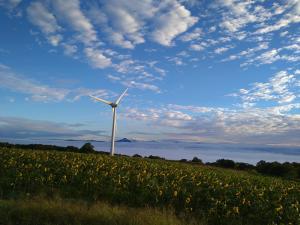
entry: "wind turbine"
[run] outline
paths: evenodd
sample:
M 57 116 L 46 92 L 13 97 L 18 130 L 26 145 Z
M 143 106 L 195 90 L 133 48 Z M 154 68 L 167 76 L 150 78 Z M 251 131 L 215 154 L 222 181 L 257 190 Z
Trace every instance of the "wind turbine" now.
M 115 102 L 113 102 L 107 101 L 97 97 L 90 95 L 89 96 L 97 101 L 104 103 L 111 106 L 112 107 L 113 117 L 112 129 L 111 142 L 111 146 L 110 153 L 112 157 L 114 154 L 115 139 L 116 125 L 116 109 L 118 106 L 121 100 L 124 96 L 128 89 L 128 87 L 119 97 Z

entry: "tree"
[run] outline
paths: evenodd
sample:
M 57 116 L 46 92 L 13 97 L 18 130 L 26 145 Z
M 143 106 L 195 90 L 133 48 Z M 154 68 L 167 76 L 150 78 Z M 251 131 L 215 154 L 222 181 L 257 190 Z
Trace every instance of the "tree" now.
M 235 168 L 239 170 L 251 170 L 255 169 L 255 166 L 247 163 L 238 162 L 235 164 Z
M 77 152 L 80 150 L 76 147 L 72 146 L 68 146 L 64 149 L 67 151 L 73 152 Z
M 151 155 L 147 158 L 152 159 L 157 159 L 164 160 L 166 159 L 158 156 Z
M 85 153 L 90 153 L 95 151 L 94 148 L 94 146 L 90 143 L 86 143 L 80 148 L 80 152 Z
M 259 161 L 256 167 L 258 172 L 261 172 L 259 173 L 275 176 L 279 176 L 283 177 L 288 175 L 287 174 L 293 170 L 293 166 L 288 163 L 281 164 L 281 163 L 274 161 L 276 162 L 271 162 Z
M 216 161 L 215 164 L 217 166 L 225 168 L 235 168 L 235 162 L 232 160 L 224 159 L 220 159 Z
M 194 157 L 192 160 L 192 162 L 196 163 L 200 163 L 203 164 L 202 160 L 197 157 Z

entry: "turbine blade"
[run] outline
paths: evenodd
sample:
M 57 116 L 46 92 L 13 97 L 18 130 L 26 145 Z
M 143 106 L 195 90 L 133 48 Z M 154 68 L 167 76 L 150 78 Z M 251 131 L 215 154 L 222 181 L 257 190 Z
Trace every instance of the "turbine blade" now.
M 110 105 L 113 103 L 108 101 L 107 101 L 91 95 L 89 95 L 90 97 L 96 100 L 104 103 Z
M 115 103 L 118 105 L 123 97 L 126 93 L 128 89 L 127 87 L 126 89 L 119 97 Z

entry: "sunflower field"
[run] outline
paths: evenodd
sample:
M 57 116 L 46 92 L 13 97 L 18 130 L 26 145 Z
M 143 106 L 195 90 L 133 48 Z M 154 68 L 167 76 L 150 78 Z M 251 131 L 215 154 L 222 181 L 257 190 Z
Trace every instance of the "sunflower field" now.
M 300 225 L 300 183 L 269 177 L 200 165 L 191 165 L 183 163 L 127 157 L 123 156 L 111 157 L 107 155 L 49 151 L 37 151 L 1 148 L 0 153 L 0 199 L 15 198 L 21 195 L 32 196 L 42 193 L 49 196 L 57 194 L 66 198 L 77 199 L 85 199 L 91 201 L 103 200 L 116 204 L 123 204 L 134 207 L 172 208 L 176 214 L 203 220 L 203 217 L 207 224 L 256 224 L 273 224 Z

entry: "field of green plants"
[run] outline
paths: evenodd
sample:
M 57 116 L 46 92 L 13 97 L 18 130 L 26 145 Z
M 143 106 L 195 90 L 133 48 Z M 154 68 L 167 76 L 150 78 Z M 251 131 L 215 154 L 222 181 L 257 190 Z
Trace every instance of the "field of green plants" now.
M 252 175 L 248 173 L 197 165 L 190 165 L 182 163 L 126 157 L 111 157 L 106 155 L 48 151 L 36 151 L 1 148 L 0 153 L 0 199 L 17 198 L 22 195 L 27 196 L 32 196 L 42 193 L 49 196 L 57 194 L 65 198 L 78 199 L 84 199 L 90 201 L 104 200 L 115 204 L 119 203 L 134 207 L 142 207 L 146 206 L 158 208 L 173 208 L 177 214 L 203 220 L 208 224 L 244 224 L 300 224 L 300 183 L 275 178 Z

